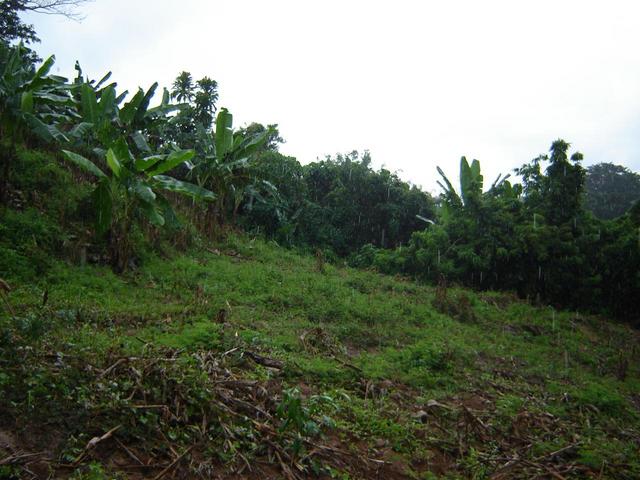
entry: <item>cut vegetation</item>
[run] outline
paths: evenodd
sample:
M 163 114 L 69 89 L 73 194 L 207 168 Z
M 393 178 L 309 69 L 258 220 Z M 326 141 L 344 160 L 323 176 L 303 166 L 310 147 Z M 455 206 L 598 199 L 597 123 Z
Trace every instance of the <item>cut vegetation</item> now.
M 278 126 L 254 124 L 235 130 L 228 109 L 217 110 L 217 82 L 182 72 L 157 105 L 152 105 L 157 83 L 132 95 L 118 92 L 108 73 L 98 82 L 86 78 L 78 64 L 73 82 L 51 73 L 53 56 L 36 68 L 35 53 L 12 39 L 36 39 L 32 26 L 21 24 L 18 13 L 34 8 L 57 14 L 84 1 L 0 2 L 6 21 L 0 28 L 0 479 L 301 479 L 305 478 L 366 479 L 639 479 L 640 471 L 640 333 L 637 329 L 640 307 L 640 204 L 628 195 L 598 219 L 583 207 L 586 172 L 566 141 L 556 139 L 548 153 L 517 169 L 522 185 L 500 177 L 486 191 L 479 161 L 461 158 L 458 189 L 440 168 L 443 194 L 437 199 L 385 169 L 372 170 L 370 154 L 353 152 L 305 165 L 280 153 Z M 606 167 L 593 188 L 599 198 L 611 195 L 605 172 L 633 173 Z
M 151 259 L 143 267 L 121 278 L 104 267 L 74 267 L 55 261 L 45 278 L 11 282 L 11 291 L 4 291 L 1 382 L 3 474 L 8 478 L 26 475 L 83 478 L 161 478 L 170 474 L 186 478 L 303 478 L 316 475 L 328 478 L 525 478 L 552 476 L 556 478 L 637 478 L 640 473 L 638 450 L 640 438 L 640 379 L 637 331 L 598 318 L 527 305 L 506 294 L 448 289 L 444 301 L 434 289 L 397 278 L 330 265 L 317 272 L 317 261 L 247 237 L 233 236 L 215 248 Z M 443 301 L 464 309 L 462 314 L 440 313 Z

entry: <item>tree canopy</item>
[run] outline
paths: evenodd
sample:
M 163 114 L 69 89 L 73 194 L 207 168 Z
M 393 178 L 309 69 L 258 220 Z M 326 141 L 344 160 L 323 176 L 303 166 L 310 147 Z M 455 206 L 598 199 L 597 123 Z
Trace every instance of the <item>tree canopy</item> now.
M 640 175 L 631 171 L 626 167 L 609 163 L 601 163 L 587 167 L 585 190 L 585 206 L 597 217 L 603 219 L 611 219 L 619 217 L 628 211 L 634 204 L 640 200 Z

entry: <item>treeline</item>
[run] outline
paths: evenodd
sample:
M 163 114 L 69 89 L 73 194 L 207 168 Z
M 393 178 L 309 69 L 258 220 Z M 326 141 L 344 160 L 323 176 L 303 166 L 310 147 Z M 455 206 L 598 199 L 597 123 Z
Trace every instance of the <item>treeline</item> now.
M 164 89 L 158 105 L 152 105 L 159 85 L 131 94 L 120 92 L 108 74 L 98 81 L 88 79 L 76 63 L 77 76 L 72 81 L 49 73 L 54 63 L 53 56 L 36 68 L 32 53 L 26 47 L 0 44 L 2 119 L 1 129 L 3 181 L 0 185 L 0 199 L 6 206 L 18 163 L 17 145 L 35 142 L 64 153 L 64 161 L 78 169 L 93 186 L 88 201 L 94 217 L 90 247 L 119 271 L 125 271 L 141 252 L 158 239 L 160 230 L 168 231 L 171 239 L 179 228 L 190 226 L 202 235 L 214 239 L 235 225 L 275 239 L 285 245 L 325 249 L 328 254 L 347 255 L 368 242 L 384 248 L 406 243 L 423 222 L 418 218 L 435 215 L 433 198 L 385 169 L 373 170 L 368 152 L 361 159 L 356 151 L 305 166 L 277 152 L 281 141 L 276 125 L 264 126 L 257 124 L 234 130 L 231 112 L 217 107 L 217 82 L 207 77 L 195 81 L 187 71 L 179 74 L 170 90 Z M 138 242 L 142 236 L 152 242 Z
M 552 143 L 549 156 L 543 155 L 515 170 L 522 177 L 522 184 L 513 185 L 506 179 L 496 181 L 487 191 L 483 191 L 483 179 L 477 159 L 470 165 L 464 157 L 461 161 L 459 194 L 445 176 L 438 220 L 423 231 L 414 233 L 408 246 L 392 250 L 383 250 L 366 245 L 352 259 L 353 264 L 359 266 L 373 266 L 384 272 L 408 274 L 430 282 L 448 281 L 483 289 L 515 290 L 520 296 L 566 308 L 601 312 L 632 320 L 638 321 L 640 301 L 640 201 L 636 203 L 627 213 L 613 220 L 600 220 L 584 207 L 585 169 L 579 164 L 583 156 L 578 153 L 568 156 L 569 144 L 560 139 Z
M 98 259 L 109 263 L 118 271 L 128 270 L 145 251 L 163 242 L 182 243 L 186 235 L 216 239 L 229 228 L 241 227 L 252 233 L 264 235 L 284 245 L 323 250 L 326 256 L 344 257 L 352 265 L 412 276 L 423 281 L 458 283 L 484 289 L 515 290 L 522 296 L 560 306 L 608 313 L 636 320 L 640 295 L 640 208 L 637 204 L 625 214 L 612 220 L 598 220 L 584 205 L 586 174 L 580 153 L 568 156 L 569 145 L 560 139 L 552 145 L 549 156 L 541 156 L 517 169 L 522 185 L 499 179 L 485 191 L 479 161 L 461 161 L 459 192 L 441 171 L 443 192 L 438 200 L 385 169 L 373 170 L 368 152 L 341 154 L 305 166 L 277 151 L 282 140 L 276 125 L 252 124 L 234 131 L 232 115 L 224 108 L 217 111 L 218 83 L 207 77 L 195 81 L 187 71 L 179 74 L 171 89 L 162 91 L 159 104 L 153 104 L 158 84 L 132 94 L 119 91 L 108 73 L 99 81 L 90 80 L 76 64 L 77 76 L 71 81 L 49 73 L 55 60 L 51 57 L 36 67 L 30 50 L 0 41 L 0 110 L 1 160 L 0 203 L 12 207 L 12 191 L 19 182 L 20 144 L 38 144 L 56 152 L 87 188 L 85 197 L 77 201 L 76 230 Z M 86 212 L 94 219 L 87 231 Z M 626 196 L 621 208 L 632 203 Z
M 274 196 L 275 202 L 246 203 L 243 210 L 245 227 L 250 230 L 261 231 L 287 245 L 310 246 L 324 248 L 340 256 L 344 256 L 356 251 L 364 244 L 372 244 L 382 248 L 399 246 L 408 242 L 414 232 L 426 225 L 420 218 L 435 216 L 435 204 L 430 195 L 403 181 L 386 169 L 375 171 L 370 167 L 371 159 L 367 152 L 360 158 L 358 152 L 335 156 L 303 166 L 293 158 L 284 156 L 275 150 L 259 155 L 256 164 L 256 174 L 262 179 L 277 187 Z

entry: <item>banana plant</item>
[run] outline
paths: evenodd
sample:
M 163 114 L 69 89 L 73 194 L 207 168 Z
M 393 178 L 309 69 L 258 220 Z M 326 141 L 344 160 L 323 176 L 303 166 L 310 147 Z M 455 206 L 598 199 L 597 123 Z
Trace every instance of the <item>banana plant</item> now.
M 209 213 L 213 218 L 209 220 L 216 224 L 222 224 L 228 205 L 233 210 L 234 214 L 252 181 L 248 169 L 259 151 L 265 144 L 268 132 L 248 136 L 234 135 L 233 128 L 233 118 L 226 108 L 222 108 L 217 115 L 215 133 L 208 132 L 203 129 L 199 129 L 198 140 L 198 155 L 194 161 L 189 175 L 199 186 L 207 188 L 216 192 L 217 197 Z
M 113 266 L 119 271 L 126 270 L 131 251 L 130 236 L 133 223 L 145 217 L 153 225 L 160 226 L 177 221 L 173 210 L 167 199 L 159 192 L 164 190 L 189 196 L 196 199 L 211 201 L 215 200 L 215 195 L 211 191 L 163 174 L 193 158 L 195 152 L 191 150 L 176 150 L 168 154 L 152 155 L 137 158 L 131 151 L 124 137 L 120 137 L 106 152 L 104 160 L 109 170 L 103 170 L 96 163 L 77 153 L 66 150 L 63 151 L 67 158 L 80 168 L 96 177 L 97 181 L 93 194 L 93 199 L 96 212 L 96 234 L 101 235 L 109 232 L 109 245 Z
M 46 141 L 63 141 L 67 139 L 58 128 L 52 125 L 50 121 L 64 116 L 61 112 L 72 103 L 68 90 L 69 86 L 66 79 L 60 76 L 48 75 L 55 62 L 55 57 L 51 56 L 37 68 L 32 64 L 27 50 L 23 45 L 11 46 L 0 44 L 0 132 L 3 138 L 9 137 L 13 141 L 20 139 L 26 131 L 31 131 Z
M 10 46 L 0 42 L 0 136 L 3 151 L 0 155 L 0 203 L 4 198 L 11 167 L 15 159 L 15 146 L 17 142 L 24 140 L 27 135 L 34 134 L 46 142 L 66 142 L 66 137 L 53 123 L 65 118 L 65 110 L 73 104 L 68 90 L 69 86 L 65 78 L 48 74 L 56 60 L 52 55 L 36 69 L 32 62 L 27 49 L 22 45 Z
M 462 156 L 460 164 L 460 182 L 462 199 L 464 204 L 467 205 L 476 200 L 482 195 L 483 183 L 483 177 L 481 174 L 479 161 L 474 159 L 470 166 L 465 156 Z
M 462 156 L 460 163 L 460 194 L 458 194 L 450 181 L 440 167 L 436 168 L 445 183 L 444 186 L 439 180 L 438 183 L 444 191 L 445 205 L 450 208 L 467 207 L 480 198 L 482 194 L 483 182 L 483 176 L 481 175 L 480 164 L 479 160 L 473 160 L 470 166 L 465 156 Z
M 116 93 L 116 84 L 112 83 L 103 87 L 102 86 L 110 76 L 110 72 L 97 83 L 86 80 L 80 84 L 77 78 L 74 93 L 78 120 L 69 135 L 79 142 L 95 142 L 98 146 L 96 152 L 101 154 L 121 136 L 127 137 L 141 153 L 148 153 L 153 148 L 168 147 L 162 139 L 162 126 L 169 121 L 167 115 L 178 109 L 181 105 L 171 104 L 169 93 L 165 88 L 160 104 L 150 108 L 150 103 L 159 85 L 155 82 L 146 92 L 140 88 L 131 99 L 123 103 L 128 92 Z M 76 67 L 81 72 L 80 67 Z

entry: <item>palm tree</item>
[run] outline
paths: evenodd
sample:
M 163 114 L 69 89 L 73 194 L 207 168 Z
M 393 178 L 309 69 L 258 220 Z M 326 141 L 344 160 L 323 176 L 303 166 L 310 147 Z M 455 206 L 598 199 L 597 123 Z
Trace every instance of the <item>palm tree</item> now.
M 195 96 L 196 119 L 206 128 L 211 127 L 216 109 L 216 103 L 218 99 L 218 85 L 216 81 L 208 77 L 204 77 L 197 82 L 197 86 L 199 89 Z
M 193 80 L 191 74 L 186 71 L 182 71 L 178 76 L 174 82 L 172 87 L 171 96 L 175 99 L 180 102 L 190 102 L 195 98 Z

